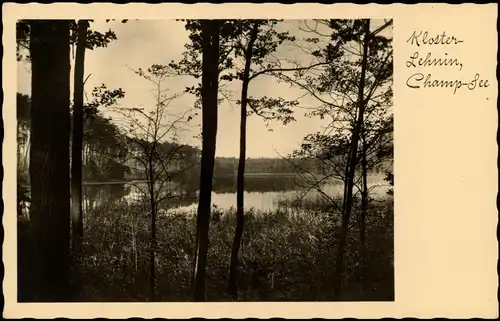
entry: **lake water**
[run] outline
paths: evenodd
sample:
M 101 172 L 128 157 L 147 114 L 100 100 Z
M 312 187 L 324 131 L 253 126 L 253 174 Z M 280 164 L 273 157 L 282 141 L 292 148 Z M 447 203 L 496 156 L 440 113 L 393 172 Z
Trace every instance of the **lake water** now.
M 290 204 L 300 198 L 305 202 L 313 203 L 318 200 L 325 199 L 323 195 L 315 189 L 309 190 L 305 188 L 307 184 L 293 176 L 281 175 L 248 175 L 245 180 L 244 204 L 247 210 L 273 211 L 283 207 L 286 203 Z M 137 182 L 106 184 L 93 184 L 84 186 L 84 207 L 88 209 L 100 205 L 121 201 L 134 202 L 140 200 L 142 194 L 140 190 L 145 190 L 146 186 L 144 182 Z M 227 210 L 236 207 L 236 177 L 214 178 L 213 185 L 212 204 L 223 210 Z M 183 189 L 184 197 L 180 200 L 175 201 L 175 205 L 170 205 L 168 211 L 194 212 L 197 206 L 197 190 L 192 187 Z M 389 187 L 383 179 L 383 175 L 370 175 L 369 179 L 370 197 L 384 198 Z M 329 181 L 321 185 L 321 189 L 329 198 L 341 197 L 343 193 L 343 184 L 339 182 Z M 169 203 L 168 199 L 165 203 Z

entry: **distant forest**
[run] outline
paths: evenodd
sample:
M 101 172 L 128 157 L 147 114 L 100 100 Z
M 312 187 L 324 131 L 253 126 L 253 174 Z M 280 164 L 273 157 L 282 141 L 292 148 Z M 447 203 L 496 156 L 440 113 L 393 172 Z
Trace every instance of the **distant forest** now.
M 322 173 L 322 161 L 315 159 L 298 159 L 296 158 L 292 159 L 282 158 L 275 157 L 277 158 L 247 158 L 245 165 L 245 173 L 265 173 L 288 174 L 293 174 L 300 170 L 301 171 L 307 170 L 307 171 L 315 173 Z M 215 159 L 214 176 L 232 175 L 232 174 L 236 175 L 238 166 L 238 158 L 234 157 L 218 157 Z M 373 170 L 375 172 L 380 172 L 390 165 L 384 164 Z
M 141 165 L 133 163 L 127 152 L 134 149 L 133 141 L 125 134 L 109 119 L 90 104 L 87 105 L 84 126 L 84 132 L 85 144 L 83 152 L 83 181 L 120 181 L 140 178 L 142 171 L 133 171 Z M 304 159 L 296 158 L 292 159 L 275 157 L 276 158 L 246 158 L 245 173 L 261 173 L 292 174 L 297 172 L 298 168 L 320 174 L 322 161 L 315 159 Z M 30 127 L 30 96 L 18 92 L 17 98 L 18 132 L 18 157 L 19 161 L 18 178 L 21 185 L 28 184 L 29 143 Z M 178 156 L 184 161 L 187 157 L 191 159 L 190 177 L 195 177 L 199 175 L 199 163 L 201 152 L 199 148 L 188 145 L 181 145 L 169 142 L 163 142 L 166 151 L 176 149 Z M 236 175 L 239 161 L 238 157 L 215 157 L 214 176 L 221 176 Z M 95 97 L 109 99 L 109 103 L 114 103 L 120 95 L 118 90 L 110 91 L 104 85 L 94 89 Z M 101 105 L 100 101 L 96 101 L 94 105 Z M 384 166 L 380 166 L 381 171 Z

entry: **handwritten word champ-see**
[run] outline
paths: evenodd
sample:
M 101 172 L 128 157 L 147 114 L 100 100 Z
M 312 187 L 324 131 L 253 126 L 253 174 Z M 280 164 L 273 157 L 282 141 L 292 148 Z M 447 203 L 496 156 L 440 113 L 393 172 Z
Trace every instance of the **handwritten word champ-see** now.
M 419 88 L 454 88 L 454 95 L 458 89 L 463 89 L 465 88 L 471 91 L 477 88 L 485 88 L 490 86 L 487 80 L 480 79 L 480 75 L 477 73 L 475 74 L 474 79 L 461 81 L 456 79 L 454 80 L 438 80 L 432 79 L 432 75 L 428 73 L 425 77 L 423 73 L 415 73 L 407 79 L 406 83 L 408 87 L 416 89 Z
M 414 31 L 410 38 L 406 42 L 416 46 L 425 45 L 453 45 L 463 43 L 463 40 L 458 39 L 454 36 L 448 36 L 445 31 L 441 34 L 438 34 L 434 36 L 429 36 L 429 34 L 426 30 L 425 32 L 419 31 L 421 32 Z

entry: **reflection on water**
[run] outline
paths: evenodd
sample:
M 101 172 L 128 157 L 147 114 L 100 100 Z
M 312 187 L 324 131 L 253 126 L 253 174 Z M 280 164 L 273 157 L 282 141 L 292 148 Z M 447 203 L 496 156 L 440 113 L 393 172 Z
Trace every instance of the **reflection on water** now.
M 101 205 L 106 203 L 110 203 L 126 198 L 130 194 L 131 190 L 130 184 L 98 184 L 94 185 L 83 185 L 83 207 L 84 211 Z
M 245 180 L 245 191 L 244 196 L 245 208 L 265 211 L 276 210 L 286 201 L 291 201 L 301 198 L 313 201 L 325 196 L 314 189 L 305 189 L 303 184 L 293 177 L 281 176 L 263 176 L 248 176 Z M 84 186 L 84 210 L 119 201 L 135 202 L 141 199 L 142 191 L 146 190 L 146 182 L 130 182 L 130 183 L 96 184 Z M 236 177 L 220 177 L 213 180 L 212 204 L 224 210 L 236 207 Z M 163 207 L 173 208 L 177 211 L 187 212 L 196 211 L 197 197 L 196 187 L 184 185 L 182 190 L 177 193 L 175 200 L 167 199 Z M 383 197 L 386 193 L 388 187 L 381 176 L 371 176 L 369 180 L 370 196 L 375 197 Z M 343 185 L 339 182 L 330 181 L 322 184 L 321 190 L 330 197 L 334 198 L 343 195 Z

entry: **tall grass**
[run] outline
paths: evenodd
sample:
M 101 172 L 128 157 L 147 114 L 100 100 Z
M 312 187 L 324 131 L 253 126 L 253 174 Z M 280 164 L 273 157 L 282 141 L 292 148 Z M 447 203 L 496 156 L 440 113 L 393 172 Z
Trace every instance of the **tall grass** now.
M 330 222 L 337 213 L 327 213 L 318 205 L 318 211 L 284 208 L 269 212 L 250 210 L 245 213 L 245 228 L 240 255 L 239 277 L 240 281 L 240 299 L 246 301 L 313 301 L 330 300 L 334 297 L 331 289 L 335 252 L 335 236 L 338 227 Z M 149 290 L 149 216 L 146 205 L 123 203 L 105 207 L 100 207 L 87 213 L 85 225 L 84 259 L 81 267 L 84 279 L 81 300 L 86 301 L 147 301 Z M 366 260 L 360 257 L 355 215 L 348 242 L 344 283 L 344 300 L 393 300 L 393 262 L 392 201 L 371 204 L 367 222 L 367 253 Z M 192 214 L 170 214 L 159 215 L 157 225 L 158 249 L 156 253 L 156 293 L 158 301 L 189 301 L 191 297 L 191 278 L 194 247 L 196 217 Z M 210 229 L 210 241 L 207 270 L 207 300 L 212 301 L 222 301 L 230 299 L 226 295 L 229 261 L 235 223 L 235 209 L 224 211 L 213 207 Z

